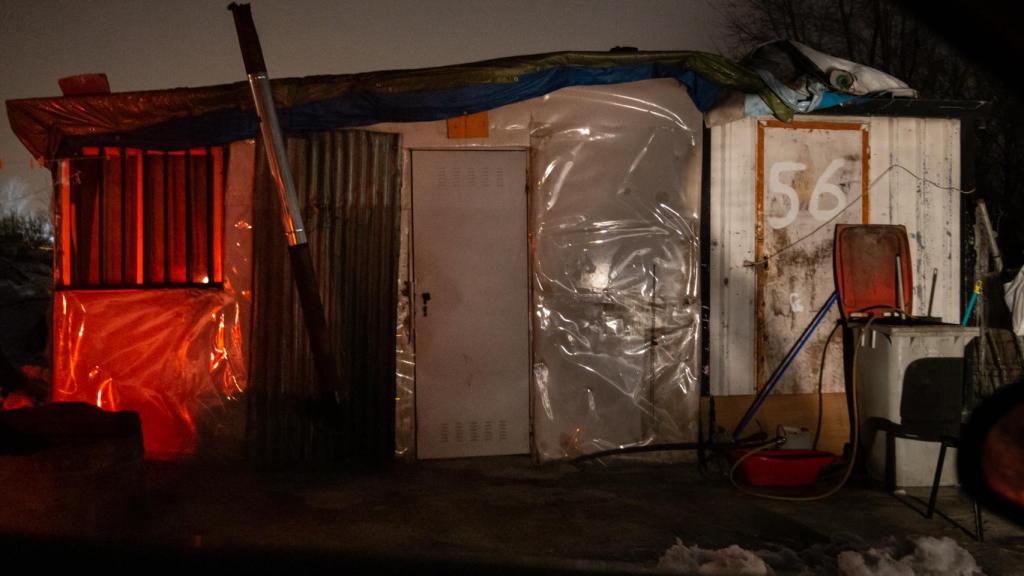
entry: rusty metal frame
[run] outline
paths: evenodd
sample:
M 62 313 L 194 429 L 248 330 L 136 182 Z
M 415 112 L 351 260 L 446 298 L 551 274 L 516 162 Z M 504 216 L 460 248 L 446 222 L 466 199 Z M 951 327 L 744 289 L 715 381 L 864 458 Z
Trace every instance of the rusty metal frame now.
M 861 131 L 862 176 L 861 181 L 861 208 L 862 223 L 866 224 L 870 222 L 870 199 L 869 195 L 870 163 L 870 136 L 869 125 L 865 122 L 834 122 L 828 121 L 784 122 L 773 119 L 760 119 L 756 122 L 755 187 L 755 243 L 754 260 L 757 264 L 755 268 L 755 390 L 760 391 L 764 387 L 766 369 L 763 360 L 767 350 L 767 335 L 763 329 L 765 322 L 765 312 L 763 303 L 765 292 L 765 273 L 767 262 L 761 263 L 765 256 L 764 200 L 765 196 L 764 161 L 765 129 L 770 128 L 805 130 Z

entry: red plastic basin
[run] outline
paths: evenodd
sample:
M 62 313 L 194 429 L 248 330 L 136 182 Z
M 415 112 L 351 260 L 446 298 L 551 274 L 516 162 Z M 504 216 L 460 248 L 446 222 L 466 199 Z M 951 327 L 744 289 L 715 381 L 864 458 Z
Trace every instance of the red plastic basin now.
M 748 484 L 755 486 L 806 486 L 814 483 L 820 474 L 821 468 L 834 462 L 836 456 L 830 453 L 816 450 L 799 449 L 797 450 L 762 450 L 744 460 L 739 467 L 739 472 Z M 736 451 L 736 457 L 742 456 L 747 451 Z

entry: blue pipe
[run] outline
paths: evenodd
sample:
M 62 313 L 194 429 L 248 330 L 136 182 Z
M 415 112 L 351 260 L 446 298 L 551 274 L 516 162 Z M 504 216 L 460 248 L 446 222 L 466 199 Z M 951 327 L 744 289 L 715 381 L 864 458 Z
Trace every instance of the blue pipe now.
M 781 363 L 772 374 L 764 388 L 758 394 L 737 426 L 733 434 L 733 440 L 737 441 L 744 430 L 750 423 L 774 388 L 784 375 L 795 358 L 830 310 L 838 300 L 838 292 L 833 292 L 820 309 L 812 321 Z
M 967 307 L 961 322 L 961 326 L 967 326 L 978 298 L 978 293 L 973 293 L 970 299 Z
M 973 292 L 961 322 L 961 326 L 967 326 L 976 304 L 977 300 L 982 288 L 982 281 L 976 281 Z

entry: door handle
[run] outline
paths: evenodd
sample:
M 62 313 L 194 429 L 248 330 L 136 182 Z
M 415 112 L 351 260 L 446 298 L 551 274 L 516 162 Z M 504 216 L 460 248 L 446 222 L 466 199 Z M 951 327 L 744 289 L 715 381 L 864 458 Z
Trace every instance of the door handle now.
M 422 311 L 425 318 L 428 314 L 428 303 L 431 297 L 430 292 L 422 292 L 421 297 L 423 302 Z

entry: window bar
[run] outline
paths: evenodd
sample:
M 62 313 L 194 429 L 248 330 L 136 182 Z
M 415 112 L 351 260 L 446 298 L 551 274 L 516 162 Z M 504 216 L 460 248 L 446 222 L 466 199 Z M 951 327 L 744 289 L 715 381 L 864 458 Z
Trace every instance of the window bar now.
M 135 200 L 135 251 L 134 255 L 135 263 L 135 283 L 140 286 L 146 283 L 144 250 L 145 244 L 145 229 L 144 176 L 144 157 L 142 149 L 137 149 L 136 163 Z
M 214 170 L 215 164 L 213 160 L 213 151 L 211 147 L 207 147 L 206 152 L 207 175 L 206 190 L 206 196 L 207 208 L 206 212 L 207 228 L 207 271 L 206 278 L 209 283 L 215 282 L 216 277 L 214 271 L 214 231 L 215 227 L 214 206 L 214 185 L 215 177 Z
M 126 147 L 120 148 L 120 160 L 121 164 L 120 177 L 121 183 L 120 187 L 121 193 L 121 283 L 126 284 L 131 284 L 128 279 L 128 226 L 127 164 L 128 160 Z
M 141 279 L 140 284 L 145 284 L 151 282 L 152 274 L 149 258 L 147 258 L 151 248 L 146 240 L 152 237 L 146 224 L 152 224 L 151 219 L 147 219 L 147 208 L 148 202 L 146 198 L 146 182 L 151 181 L 146 176 L 145 172 L 147 155 L 141 148 L 139 152 L 138 181 L 138 193 L 139 197 L 138 206 L 139 214 L 138 223 L 140 232 L 139 239 L 139 268 L 141 272 Z
M 163 152 L 163 190 L 164 206 L 163 221 L 164 243 L 163 248 L 164 264 L 162 284 L 170 284 L 170 215 L 171 213 L 169 183 L 169 166 L 170 168 L 169 155 L 167 152 Z
M 61 282 L 62 287 L 68 287 L 72 282 L 72 259 L 74 255 L 70 234 L 72 218 L 71 201 L 70 202 L 71 189 L 72 159 L 67 159 L 57 160 L 60 167 L 61 179 L 59 206 L 60 211 L 56 222 L 59 226 L 60 241 L 58 247 L 58 261 L 60 262 Z
M 192 183 L 191 156 L 191 149 L 185 149 L 184 189 L 185 205 L 185 225 L 184 229 L 185 243 L 185 283 L 191 283 L 193 278 L 192 273 L 192 255 L 193 241 L 192 237 L 193 221 L 192 205 L 194 194 Z
M 99 186 L 96 193 L 97 197 L 98 217 L 98 280 L 95 284 L 102 285 L 105 281 L 105 204 L 104 200 L 106 185 L 105 179 L 106 149 L 101 147 L 97 157 L 100 161 L 99 166 Z

